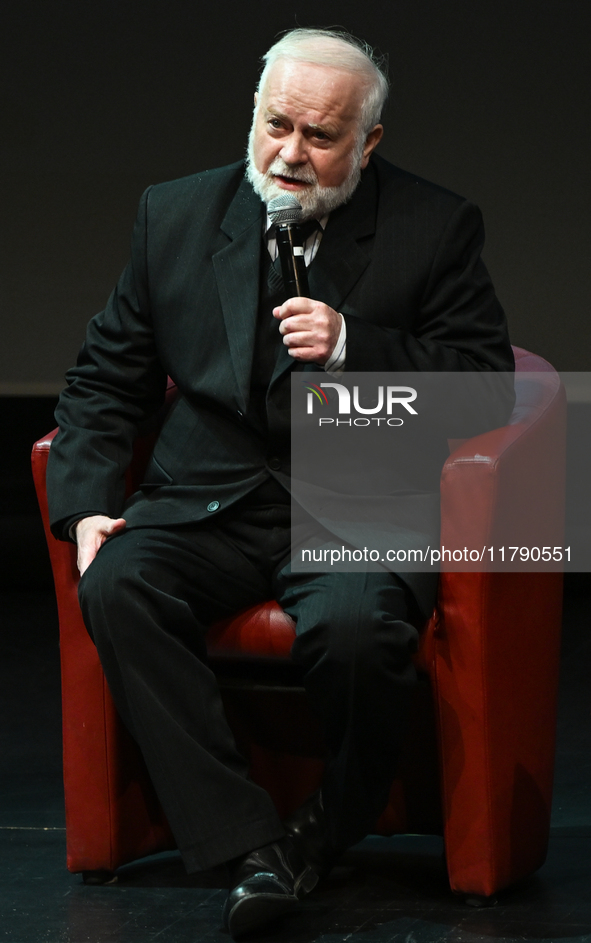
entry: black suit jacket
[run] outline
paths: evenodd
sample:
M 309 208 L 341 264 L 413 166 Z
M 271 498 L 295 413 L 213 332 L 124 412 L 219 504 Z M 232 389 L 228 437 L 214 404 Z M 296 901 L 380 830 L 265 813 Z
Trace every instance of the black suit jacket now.
M 175 380 L 180 394 L 160 433 L 142 490 L 132 497 L 124 512 L 129 526 L 195 521 L 211 516 L 206 507 L 216 500 L 224 510 L 268 477 L 269 441 L 273 441 L 273 474 L 280 476 L 289 472 L 288 409 L 285 378 L 295 363 L 282 348 L 268 394 L 269 439 L 249 418 L 249 384 L 257 313 L 264 206 L 245 179 L 242 162 L 150 188 L 143 196 L 133 234 L 131 259 L 104 311 L 92 320 L 76 367 L 69 371 L 56 416 L 61 429 L 52 446 L 48 471 L 50 515 L 55 535 L 63 536 L 63 521 L 89 511 L 119 517 L 124 505 L 124 476 L 137 428 L 162 404 L 167 374 Z M 343 313 L 347 326 L 347 371 L 502 371 L 514 369 L 504 316 L 480 256 L 484 236 L 480 212 L 468 201 L 405 172 L 374 155 L 351 201 L 331 214 L 317 256 L 309 270 L 310 295 Z

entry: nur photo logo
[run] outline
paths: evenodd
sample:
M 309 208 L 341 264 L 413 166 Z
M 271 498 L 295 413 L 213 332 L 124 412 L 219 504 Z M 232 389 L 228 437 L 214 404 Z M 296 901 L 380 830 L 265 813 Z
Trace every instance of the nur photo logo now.
M 419 415 L 411 404 L 417 399 L 417 390 L 409 386 L 379 385 L 374 395 L 370 401 L 376 405 L 361 405 L 368 402 L 368 396 L 360 397 L 360 387 L 354 384 L 352 393 L 343 383 L 323 382 L 319 384 L 306 384 L 306 415 L 314 415 L 316 410 L 321 408 L 326 411 L 330 404 L 325 389 L 336 390 L 338 417 L 318 416 L 318 425 L 346 425 L 367 426 L 373 423 L 379 425 L 383 423 L 390 426 L 401 426 L 404 422 L 403 418 L 393 415 L 395 407 L 401 407 L 413 416 Z M 348 419 L 340 418 L 347 415 Z

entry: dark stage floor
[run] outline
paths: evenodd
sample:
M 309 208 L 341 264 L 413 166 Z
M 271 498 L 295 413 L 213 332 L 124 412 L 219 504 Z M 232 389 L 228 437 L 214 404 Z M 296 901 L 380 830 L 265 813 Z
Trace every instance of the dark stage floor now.
M 0 841 L 2 845 L 0 888 L 0 943 L 197 943 L 228 940 L 221 928 L 220 911 L 225 895 L 223 870 L 187 878 L 177 855 L 169 853 L 121 870 L 117 886 L 89 887 L 65 870 L 65 832 L 60 770 L 59 668 L 55 609 L 50 593 L 4 592 L 0 597 L 2 624 L 0 794 Z M 349 852 L 321 890 L 308 900 L 300 916 L 256 938 L 275 943 L 338 943 L 354 939 L 366 943 L 436 943 L 440 941 L 591 941 L 591 717 L 590 710 L 591 638 L 588 628 L 591 594 L 588 582 L 574 576 L 567 585 L 555 798 L 549 861 L 538 874 L 502 895 L 496 907 L 476 910 L 450 896 L 441 858 L 442 844 L 438 838 L 370 838 Z

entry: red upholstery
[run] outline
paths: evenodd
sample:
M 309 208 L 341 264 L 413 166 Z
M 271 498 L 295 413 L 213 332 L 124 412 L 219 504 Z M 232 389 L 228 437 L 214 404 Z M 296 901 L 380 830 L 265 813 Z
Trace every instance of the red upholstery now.
M 489 895 L 537 869 L 544 861 L 549 833 L 562 582 L 561 573 L 445 573 L 441 575 L 438 607 L 424 630 L 417 664 L 426 683 L 420 685 L 399 775 L 392 787 L 389 805 L 375 828 L 382 835 L 405 832 L 444 833 L 450 885 L 455 892 Z M 69 870 L 114 869 L 129 860 L 175 846 L 136 746 L 124 730 L 113 707 L 93 644 L 84 629 L 77 601 L 77 575 L 74 546 L 54 540 L 48 529 L 45 470 L 52 434 L 33 447 L 33 470 L 53 567 L 60 620 L 63 694 L 64 766 Z M 565 398 L 557 375 L 545 360 L 516 349 L 517 371 L 544 374 L 536 383 L 518 383 L 517 403 L 510 425 L 459 445 L 446 463 L 442 477 L 442 544 L 452 546 L 457 532 L 475 548 L 495 543 L 495 520 L 509 512 L 523 535 L 539 520 L 559 527 L 564 483 Z M 292 622 L 274 602 L 267 602 L 212 628 L 209 638 L 210 656 L 220 675 L 228 715 L 240 745 L 249 754 L 253 778 L 268 789 L 282 815 L 298 805 L 318 784 L 322 769 L 322 738 L 300 691 L 282 672 L 293 638 Z M 151 439 L 138 440 L 130 488 L 148 454 Z M 266 683 L 252 682 L 262 664 Z M 268 681 L 274 664 L 282 680 Z M 236 682 L 236 665 L 242 673 L 242 683 Z

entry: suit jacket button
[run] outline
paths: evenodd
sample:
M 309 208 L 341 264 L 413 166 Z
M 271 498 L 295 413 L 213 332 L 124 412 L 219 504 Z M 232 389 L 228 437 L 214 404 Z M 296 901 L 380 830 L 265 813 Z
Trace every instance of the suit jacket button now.
M 214 512 L 218 510 L 220 506 L 220 502 L 216 500 L 211 502 L 210 502 L 207 507 L 207 511 L 210 512 Z
M 268 465 L 270 469 L 277 471 L 281 469 L 281 461 L 276 457 L 271 457 L 268 461 Z

